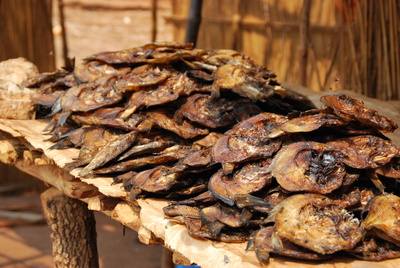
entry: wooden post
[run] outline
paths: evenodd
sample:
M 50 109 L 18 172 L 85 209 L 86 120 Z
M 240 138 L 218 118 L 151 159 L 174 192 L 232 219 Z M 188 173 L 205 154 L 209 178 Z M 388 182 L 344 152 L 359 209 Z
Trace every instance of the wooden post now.
M 157 38 L 157 0 L 152 0 L 152 13 L 151 11 L 152 19 L 152 33 L 151 40 L 152 42 L 156 42 Z
M 173 268 L 174 266 L 173 259 L 172 255 L 173 256 L 172 252 L 168 249 L 167 248 L 163 248 L 162 255 L 162 259 L 161 268 Z
M 241 0 L 236 0 L 233 2 L 234 8 L 234 14 L 232 22 L 232 46 L 231 44 L 232 49 L 237 50 L 239 50 L 239 43 L 240 37 L 239 39 L 240 34 L 239 30 L 241 21 L 242 20 L 241 15 L 241 8 L 240 10 L 241 4 Z
M 98 260 L 98 255 L 96 241 L 95 219 L 92 211 L 88 210 L 87 204 L 79 200 L 67 197 L 59 190 L 53 187 L 41 194 L 42 205 L 47 222 L 52 231 L 51 235 L 53 246 L 53 254 L 55 267 L 86 267 L 95 268 L 99 267 Z
M 185 39 L 185 43 L 192 43 L 196 46 L 198 34 L 201 21 L 202 1 L 203 0 L 191 0 L 191 2 L 188 17 L 186 34 Z
M 310 40 L 309 38 L 310 18 L 311 5 L 312 0 L 304 0 L 304 2 L 301 17 L 301 21 L 299 31 L 299 68 L 299 83 L 304 86 L 307 86 L 307 77 L 308 55 L 308 48 Z
M 70 60 L 68 56 L 68 47 L 66 30 L 65 23 L 64 9 L 64 5 L 63 0 L 58 0 L 58 10 L 60 22 L 61 30 L 62 30 L 61 35 L 62 33 L 62 56 L 64 63 L 63 61 L 63 66 L 71 66 L 71 64 Z

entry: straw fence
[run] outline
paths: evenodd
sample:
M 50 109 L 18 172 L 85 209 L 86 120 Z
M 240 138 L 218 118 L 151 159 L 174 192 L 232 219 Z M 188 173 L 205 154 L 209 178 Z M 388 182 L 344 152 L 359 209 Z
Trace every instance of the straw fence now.
M 0 0 L 0 61 L 23 56 L 30 61 L 35 63 L 41 72 L 48 71 L 53 71 L 55 67 L 55 60 L 53 39 L 51 18 L 52 0 Z
M 238 0 L 203 0 L 201 24 L 196 46 L 207 49 L 216 48 L 229 48 L 238 50 L 252 57 L 259 63 L 276 72 L 279 81 L 286 81 L 304 85 L 316 91 L 322 91 L 343 89 L 355 91 L 369 96 L 385 100 L 399 99 L 400 93 L 400 18 L 400 1 L 393 0 Z M 178 41 L 184 41 L 190 0 L 172 0 L 172 14 L 166 20 L 174 25 L 174 38 Z

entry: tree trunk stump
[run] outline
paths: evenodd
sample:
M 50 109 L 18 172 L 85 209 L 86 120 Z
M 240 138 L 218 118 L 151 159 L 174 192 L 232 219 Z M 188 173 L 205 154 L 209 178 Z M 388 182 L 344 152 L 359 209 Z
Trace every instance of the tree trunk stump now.
M 87 204 L 79 200 L 65 196 L 61 191 L 53 187 L 41 194 L 42 205 L 47 222 L 51 230 L 51 235 L 53 246 L 53 252 L 55 267 L 99 267 L 96 239 L 95 219 L 92 211 L 88 210 Z

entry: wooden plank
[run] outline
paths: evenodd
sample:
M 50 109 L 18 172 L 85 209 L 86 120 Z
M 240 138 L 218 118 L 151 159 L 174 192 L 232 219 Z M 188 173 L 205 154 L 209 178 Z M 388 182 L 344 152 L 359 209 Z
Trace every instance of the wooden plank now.
M 49 122 L 45 120 L 14 120 L 0 119 L 0 130 L 4 126 L 5 131 L 10 128 L 7 125 L 13 129 L 13 133 L 19 133 L 23 135 L 25 140 L 31 144 L 35 148 L 42 150 L 47 159 L 51 159 L 56 163 L 54 167 L 50 169 L 38 169 L 36 172 L 35 168 L 30 166 L 25 163 L 18 163 L 17 167 L 32 175 L 38 177 L 34 174 L 38 172 L 49 173 L 61 173 L 56 167 L 64 167 L 66 163 L 68 163 L 78 156 L 80 150 L 74 149 L 68 149 L 61 151 L 64 153 L 60 154 L 58 150 L 48 150 L 53 144 L 51 141 L 45 141 L 49 138 L 41 132 Z M 118 185 L 111 185 L 114 179 L 110 178 L 98 178 L 80 179 L 90 185 L 95 183 L 97 188 L 100 189 L 103 194 L 114 197 L 126 197 L 127 193 Z M 67 174 L 62 175 L 58 174 L 55 178 L 55 182 L 46 181 L 51 184 L 58 183 L 57 178 L 67 176 L 72 179 L 79 173 L 79 169 L 71 171 L 71 174 L 65 175 Z

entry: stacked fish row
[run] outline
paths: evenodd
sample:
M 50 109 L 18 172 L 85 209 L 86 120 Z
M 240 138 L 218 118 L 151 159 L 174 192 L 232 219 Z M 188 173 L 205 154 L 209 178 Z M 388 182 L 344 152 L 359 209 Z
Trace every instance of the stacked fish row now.
M 400 176 L 400 148 L 383 135 L 398 128 L 395 122 L 347 95 L 328 95 L 321 98 L 325 108 L 317 109 L 305 96 L 281 87 L 273 73 L 242 54 L 231 50 L 210 50 L 194 49 L 190 44 L 168 43 L 152 43 L 140 47 L 114 52 L 104 52 L 90 56 L 80 64 L 50 73 L 45 73 L 26 81 L 25 85 L 35 89 L 33 100 L 39 104 L 40 114 L 52 117 L 46 130 L 52 135 L 53 149 L 80 148 L 80 156 L 64 168 L 69 169 L 79 168 L 81 177 L 111 176 L 127 190 L 131 199 L 148 196 L 167 198 L 172 201 L 164 210 L 167 217 L 185 224 L 190 234 L 194 237 L 229 242 L 248 242 L 249 247 L 264 264 L 272 254 L 311 260 L 325 259 L 343 253 L 369 260 L 381 260 L 400 257 L 400 191 L 396 184 Z

